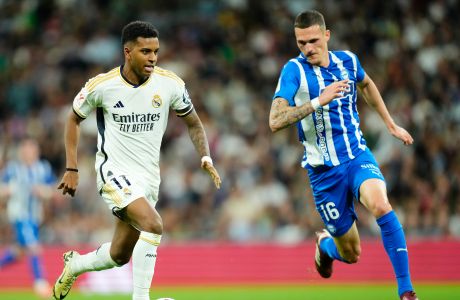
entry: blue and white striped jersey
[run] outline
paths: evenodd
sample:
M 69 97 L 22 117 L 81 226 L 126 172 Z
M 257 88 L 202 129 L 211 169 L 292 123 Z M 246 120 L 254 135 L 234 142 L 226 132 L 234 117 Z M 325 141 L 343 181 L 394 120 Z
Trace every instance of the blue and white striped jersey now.
M 305 149 L 301 167 L 308 168 L 323 166 L 333 167 L 350 160 L 366 150 L 366 143 L 359 127 L 360 121 L 357 109 L 357 83 L 364 79 L 365 73 L 356 55 L 348 51 L 329 51 L 330 64 L 327 68 L 310 65 L 302 53 L 297 57 L 290 60 L 286 63 L 281 73 L 273 99 L 280 97 L 288 100 L 290 106 L 299 106 L 318 97 L 325 87 L 336 81 L 347 79 L 350 81 L 350 91 L 341 98 L 332 100 L 329 104 L 319 108 L 314 112 L 297 123 L 299 138 Z
M 36 224 L 41 222 L 43 209 L 41 200 L 35 197 L 32 192 L 32 188 L 36 185 L 52 185 L 56 181 L 50 165 L 47 161 L 41 160 L 36 162 L 32 165 L 28 166 L 17 161 L 12 161 L 8 163 L 2 173 L 1 181 L 10 188 L 11 194 L 7 204 L 7 211 L 10 222 L 23 221 L 29 221 Z

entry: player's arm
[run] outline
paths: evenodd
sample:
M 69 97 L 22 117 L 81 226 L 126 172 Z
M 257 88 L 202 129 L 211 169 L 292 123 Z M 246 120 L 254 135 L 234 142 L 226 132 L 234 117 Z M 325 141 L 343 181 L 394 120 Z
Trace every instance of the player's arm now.
M 42 182 L 39 184 L 33 185 L 31 190 L 34 195 L 38 198 L 43 201 L 48 201 L 55 196 L 57 192 L 55 189 L 55 185 L 56 181 L 51 166 L 48 161 L 42 159 L 41 164 L 44 171 Z
M 288 100 L 279 97 L 273 100 L 270 112 L 269 119 L 269 125 L 272 132 L 275 132 L 285 128 L 311 114 L 315 110 L 311 102 L 308 102 L 300 106 L 290 106 Z
M 378 89 L 372 79 L 365 73 L 364 79 L 358 83 L 358 87 L 361 93 L 365 100 L 371 107 L 377 111 L 381 118 L 384 122 L 390 133 L 395 137 L 403 141 L 405 145 L 409 145 L 413 143 L 413 139 L 411 135 L 403 128 L 399 126 L 395 123 L 388 110 L 386 106 Z
M 12 189 L 10 186 L 10 177 L 8 169 L 9 171 L 8 165 L 7 167 L 0 171 L 0 204 L 1 202 L 1 201 L 6 200 L 10 197 L 12 193 Z
M 12 192 L 10 191 L 12 190 L 7 182 L 0 182 L 0 202 L 7 199 L 11 196 Z
M 50 200 L 52 197 L 55 190 L 52 186 L 45 184 L 42 184 L 38 185 L 34 185 L 32 188 L 32 192 L 35 196 L 41 200 L 46 201 Z
M 78 116 L 72 109 L 68 115 L 68 116 L 65 128 L 65 140 L 66 162 L 66 170 L 60 183 L 57 189 L 62 189 L 62 193 L 65 195 L 66 193 L 72 196 L 74 196 L 78 184 L 79 178 L 78 174 L 77 155 L 77 151 L 80 133 L 80 124 L 83 119 Z
M 219 175 L 216 169 L 214 168 L 213 163 L 210 157 L 210 153 L 208 141 L 201 121 L 194 108 L 190 113 L 182 118 L 187 125 L 189 134 L 192 141 L 196 150 L 202 159 L 201 162 L 201 166 L 211 177 L 216 187 L 220 189 L 221 180 Z
M 288 100 L 280 97 L 273 100 L 269 117 L 269 125 L 272 132 L 275 132 L 285 128 L 301 120 L 315 111 L 320 106 L 324 106 L 333 100 L 333 99 L 342 97 L 344 91 L 349 89 L 348 80 L 343 80 L 332 83 L 325 88 L 318 98 L 315 99 L 300 106 L 290 106 Z

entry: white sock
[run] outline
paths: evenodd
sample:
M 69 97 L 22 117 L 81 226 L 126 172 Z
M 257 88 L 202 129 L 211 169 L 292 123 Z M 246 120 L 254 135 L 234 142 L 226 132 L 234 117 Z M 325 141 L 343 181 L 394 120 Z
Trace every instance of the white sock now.
M 84 255 L 80 255 L 71 260 L 70 268 L 74 275 L 79 275 L 86 272 L 91 271 L 98 271 L 112 268 L 118 265 L 113 260 L 110 255 L 110 249 L 111 243 L 106 243 L 101 245 L 98 249 L 92 252 L 88 253 Z
M 132 257 L 133 273 L 133 300 L 150 300 L 149 291 L 154 273 L 155 263 L 156 263 L 157 249 L 161 240 L 161 235 L 142 231 L 134 248 Z

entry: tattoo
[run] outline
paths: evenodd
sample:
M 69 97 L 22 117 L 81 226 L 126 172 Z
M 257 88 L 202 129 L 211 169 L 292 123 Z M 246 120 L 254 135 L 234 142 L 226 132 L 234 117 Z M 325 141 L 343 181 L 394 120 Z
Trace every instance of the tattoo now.
M 190 114 L 183 118 L 187 125 L 189 133 L 191 140 L 194 145 L 196 150 L 200 156 L 200 157 L 205 156 L 210 156 L 210 152 L 207 138 L 201 121 L 195 111 L 192 111 Z
M 209 147 L 206 135 L 204 129 L 200 122 L 200 126 L 189 127 L 189 134 L 197 152 L 199 153 L 200 157 L 205 156 L 209 156 L 210 154 Z
M 315 111 L 312 106 L 309 102 L 300 106 L 290 107 L 286 99 L 278 98 L 273 101 L 270 114 L 270 127 L 273 129 L 279 130 L 287 127 L 294 123 L 298 122 Z

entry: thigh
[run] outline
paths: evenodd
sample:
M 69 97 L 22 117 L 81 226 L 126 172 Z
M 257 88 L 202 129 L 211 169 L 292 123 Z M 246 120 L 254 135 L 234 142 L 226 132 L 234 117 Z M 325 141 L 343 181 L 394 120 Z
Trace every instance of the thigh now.
M 360 202 L 372 213 L 374 217 L 379 218 L 387 213 L 393 209 L 390 204 L 387 196 L 386 187 L 385 183 L 379 179 L 368 179 L 361 184 L 360 191 Z
M 391 209 L 387 196 L 385 180 L 374 157 L 370 151 L 367 151 L 356 158 L 351 165 L 349 174 L 354 196 L 376 217 L 378 217 L 390 211 Z
M 324 223 L 326 228 L 333 237 L 341 236 L 348 232 L 350 228 L 356 219 L 356 214 L 354 210 L 353 196 L 349 188 L 347 172 L 347 168 L 345 165 L 332 168 L 331 170 L 317 174 L 310 173 L 310 180 L 315 202 L 316 209 L 319 213 Z
M 363 153 L 351 161 L 348 174 L 349 174 L 349 180 L 354 197 L 360 201 L 362 200 L 361 194 L 362 190 L 361 188 L 362 184 L 370 179 L 375 179 L 370 182 L 376 182 L 380 181 L 385 187 L 385 180 L 377 163 L 374 157 L 371 152 L 368 150 Z M 364 195 L 365 197 L 368 195 Z
M 161 227 L 161 218 L 159 214 L 156 210 L 153 203 L 145 198 L 142 197 L 130 203 L 123 211 L 123 219 L 129 223 L 140 231 L 146 231 L 151 232 L 152 228 L 160 226 Z M 163 230 L 157 227 L 154 232 L 158 234 Z
M 113 171 L 107 179 L 100 189 L 100 194 L 115 216 L 120 217 L 123 212 L 130 204 L 139 199 L 145 199 L 154 207 L 157 200 L 155 195 L 151 195 L 139 181 L 132 176 L 119 173 Z

